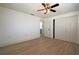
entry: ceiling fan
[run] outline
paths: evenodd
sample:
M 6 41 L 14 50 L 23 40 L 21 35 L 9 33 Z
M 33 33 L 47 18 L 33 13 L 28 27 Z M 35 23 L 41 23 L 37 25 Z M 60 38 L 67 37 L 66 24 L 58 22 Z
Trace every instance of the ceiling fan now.
M 55 12 L 57 11 L 52 8 L 56 7 L 60 5 L 57 3 L 51 6 L 50 5 L 49 3 L 42 3 L 42 5 L 44 8 L 45 9 L 36 10 L 39 11 L 45 11 L 44 14 L 48 13 L 49 11 L 54 12 Z

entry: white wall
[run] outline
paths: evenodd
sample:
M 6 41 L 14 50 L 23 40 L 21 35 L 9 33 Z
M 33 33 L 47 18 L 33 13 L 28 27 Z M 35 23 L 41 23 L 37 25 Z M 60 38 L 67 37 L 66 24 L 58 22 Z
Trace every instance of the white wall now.
M 6 8 L 0 7 L 0 47 L 12 44 L 25 41 L 32 39 L 39 38 L 40 36 L 40 18 L 37 18 L 39 17 L 29 15 L 16 11 Z

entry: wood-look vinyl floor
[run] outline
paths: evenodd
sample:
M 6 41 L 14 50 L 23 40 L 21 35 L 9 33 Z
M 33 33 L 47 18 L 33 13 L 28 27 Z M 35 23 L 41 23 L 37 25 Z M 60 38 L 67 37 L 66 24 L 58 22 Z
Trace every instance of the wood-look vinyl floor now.
M 42 38 L 36 39 L 27 41 L 22 43 L 12 45 L 1 48 L 0 49 L 0 54 L 3 55 L 71 55 L 74 54 L 72 55 L 79 54 L 79 45 L 77 44 L 65 41 L 56 39 L 52 39 L 44 37 Z

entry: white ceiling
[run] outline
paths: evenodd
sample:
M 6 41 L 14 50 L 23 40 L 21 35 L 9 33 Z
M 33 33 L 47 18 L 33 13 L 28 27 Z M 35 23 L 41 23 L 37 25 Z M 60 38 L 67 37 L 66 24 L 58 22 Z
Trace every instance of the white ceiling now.
M 51 17 L 62 14 L 74 11 L 78 11 L 79 9 L 79 3 L 59 3 L 59 6 L 54 8 L 57 12 L 53 13 L 55 12 L 51 12 L 46 14 L 45 15 L 43 11 L 38 11 L 36 10 L 40 9 L 44 7 L 40 4 L 42 3 L 0 3 L 0 6 L 3 7 L 9 8 L 12 9 L 23 12 L 27 14 L 35 14 L 36 16 L 43 17 Z M 49 4 L 53 4 L 55 3 L 51 3 Z

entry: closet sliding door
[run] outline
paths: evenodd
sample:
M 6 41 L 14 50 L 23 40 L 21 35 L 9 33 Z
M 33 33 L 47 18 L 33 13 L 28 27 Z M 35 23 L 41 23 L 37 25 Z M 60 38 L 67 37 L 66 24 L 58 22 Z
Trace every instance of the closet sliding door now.
M 76 39 L 77 33 L 77 16 L 68 16 L 70 17 L 65 17 L 56 19 L 55 24 L 55 34 L 57 39 L 59 39 L 71 42 L 75 42 L 77 38 Z

